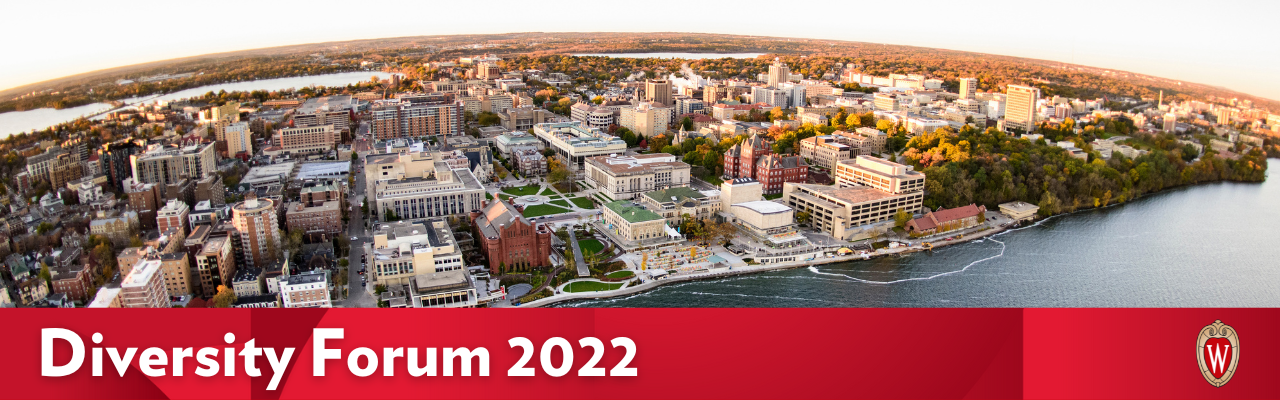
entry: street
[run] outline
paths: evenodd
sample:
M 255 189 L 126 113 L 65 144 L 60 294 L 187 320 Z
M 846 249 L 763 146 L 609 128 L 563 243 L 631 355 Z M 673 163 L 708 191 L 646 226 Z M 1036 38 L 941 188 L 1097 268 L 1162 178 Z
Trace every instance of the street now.
M 362 161 L 358 160 L 352 163 L 352 171 L 354 178 L 354 183 L 351 188 L 352 193 L 348 198 L 348 202 L 351 208 L 349 224 L 347 234 L 357 240 L 351 240 L 348 261 L 348 282 L 350 289 L 347 298 L 341 303 L 341 307 L 352 308 L 369 308 L 376 307 L 377 302 L 365 287 L 360 286 L 362 276 L 357 272 L 364 266 L 360 259 L 363 254 L 363 243 L 369 240 L 364 231 L 363 215 L 361 207 L 364 196 L 364 174 L 355 172 L 362 169 Z M 368 129 L 367 123 L 362 122 L 353 143 L 353 149 L 362 157 L 369 148 L 369 141 L 365 139 Z

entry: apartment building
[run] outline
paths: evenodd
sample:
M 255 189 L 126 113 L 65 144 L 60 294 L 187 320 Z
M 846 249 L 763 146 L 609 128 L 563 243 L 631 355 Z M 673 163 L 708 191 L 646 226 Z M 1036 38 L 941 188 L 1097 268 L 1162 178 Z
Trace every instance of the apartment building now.
M 553 149 L 556 155 L 570 170 L 575 171 L 582 169 L 587 158 L 591 157 L 611 155 L 620 155 L 625 153 L 627 146 L 625 141 L 598 129 L 590 128 L 580 122 L 568 122 L 564 123 L 552 123 L 538 124 L 533 127 L 534 134 L 543 144 L 547 148 Z
M 230 284 L 236 270 L 236 258 L 233 252 L 233 244 L 230 237 L 226 236 L 208 237 L 200 250 L 194 254 L 199 283 L 199 292 L 203 298 L 215 295 L 217 286 Z
M 274 132 L 273 142 L 285 154 L 302 154 L 323 153 L 334 149 L 340 139 L 339 134 L 335 130 L 334 125 L 321 125 L 319 126 L 297 127 L 279 129 Z
M 155 255 L 161 263 L 161 271 L 168 295 L 173 296 L 189 295 L 195 293 L 195 281 L 191 273 L 188 255 L 183 252 L 172 252 Z
M 496 114 L 499 116 L 501 126 L 509 131 L 527 131 L 534 128 L 535 125 L 563 120 L 563 117 L 544 109 L 527 106 L 520 106 L 507 109 Z
M 196 143 L 180 146 L 154 146 L 148 149 L 145 153 L 132 155 L 131 160 L 133 171 L 133 178 L 134 182 L 168 185 L 178 183 L 184 178 L 201 179 L 217 173 L 216 160 L 216 145 L 212 142 L 207 143 Z
M 631 156 L 598 156 L 588 158 L 585 164 L 585 175 L 588 183 L 597 189 L 599 193 L 613 200 L 632 199 L 647 192 L 675 187 L 689 186 L 692 168 L 687 164 L 676 160 L 674 155 L 661 153 Z
M 457 135 L 462 133 L 463 109 L 448 96 L 430 95 L 403 96 L 396 100 L 376 101 L 372 107 L 372 120 L 371 131 L 375 139 L 382 140 L 400 138 L 412 138 L 428 136 Z
M 959 99 L 976 99 L 976 94 L 978 90 L 978 78 L 960 78 L 959 81 L 960 86 L 959 91 Z
M 646 101 L 659 104 L 663 106 L 672 106 L 672 99 L 671 82 L 665 79 L 648 80 L 645 84 L 645 97 Z
M 607 130 L 610 125 L 618 124 L 618 115 L 613 110 L 603 107 L 596 107 L 587 102 L 581 102 L 571 106 L 571 120 L 585 123 L 587 127 L 602 130 Z
M 232 207 L 232 221 L 240 237 L 243 248 L 244 258 L 248 264 L 260 268 L 264 268 L 277 258 L 281 245 L 281 239 L 277 219 L 276 201 L 271 199 L 259 199 L 254 192 L 249 192 L 243 201 L 236 204 Z
M 120 294 L 123 306 L 127 308 L 171 308 L 170 302 L 165 283 L 160 259 L 150 259 L 139 262 L 125 277 L 122 282 Z
M 326 270 L 315 270 L 293 275 L 289 275 L 280 282 L 280 292 L 283 308 L 329 308 L 333 305 L 330 298 L 329 281 Z
M 619 119 L 619 125 L 647 138 L 668 132 L 672 112 L 672 108 L 656 103 L 642 103 L 634 107 L 622 109 Z
M 227 147 L 227 155 L 231 157 L 246 157 L 254 155 L 253 146 L 252 133 L 248 122 L 238 122 L 227 125 L 223 130 L 223 139 L 218 140 L 225 140 Z
M 165 232 L 170 229 L 176 229 L 181 231 L 184 236 L 190 231 L 187 228 L 188 218 L 190 210 L 187 204 L 176 199 L 169 199 L 164 207 L 157 211 L 156 222 L 156 226 L 160 232 Z

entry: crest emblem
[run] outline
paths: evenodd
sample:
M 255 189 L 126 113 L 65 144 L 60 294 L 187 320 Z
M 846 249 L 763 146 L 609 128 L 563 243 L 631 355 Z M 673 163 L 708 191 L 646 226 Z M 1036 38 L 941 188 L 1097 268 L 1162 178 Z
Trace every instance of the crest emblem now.
M 1197 358 L 1199 367 L 1205 379 L 1212 385 L 1216 387 L 1221 387 L 1229 381 L 1236 370 L 1239 359 L 1239 340 L 1236 332 L 1231 326 L 1223 324 L 1219 319 L 1212 324 L 1208 325 L 1201 330 L 1197 340 Z

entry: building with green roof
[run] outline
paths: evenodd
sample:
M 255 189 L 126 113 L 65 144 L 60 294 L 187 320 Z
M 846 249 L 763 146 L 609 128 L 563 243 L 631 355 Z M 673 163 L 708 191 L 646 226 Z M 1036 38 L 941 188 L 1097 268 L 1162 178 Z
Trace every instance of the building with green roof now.
M 664 238 L 668 235 L 665 230 L 666 225 L 664 217 L 629 201 L 621 200 L 605 204 L 602 215 L 602 223 L 608 231 L 621 240 L 634 242 L 647 239 Z
M 648 192 L 640 198 L 641 204 L 646 208 L 660 215 L 673 224 L 678 223 L 682 215 L 688 214 L 697 219 L 709 218 L 719 212 L 723 206 L 720 200 L 720 192 L 716 190 L 698 191 L 688 187 L 674 187 L 666 189 Z

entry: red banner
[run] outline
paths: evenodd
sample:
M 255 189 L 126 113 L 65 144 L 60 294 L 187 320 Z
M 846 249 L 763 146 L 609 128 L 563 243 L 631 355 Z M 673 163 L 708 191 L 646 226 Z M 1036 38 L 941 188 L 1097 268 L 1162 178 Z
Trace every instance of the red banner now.
M 516 309 L 429 310 L 133 309 L 92 310 L 0 309 L 0 342 L 6 345 L 0 373 L 6 383 L 0 398 L 785 398 L 1280 398 L 1272 384 L 1280 371 L 1280 345 L 1269 341 L 1279 333 L 1277 310 L 1181 309 Z

